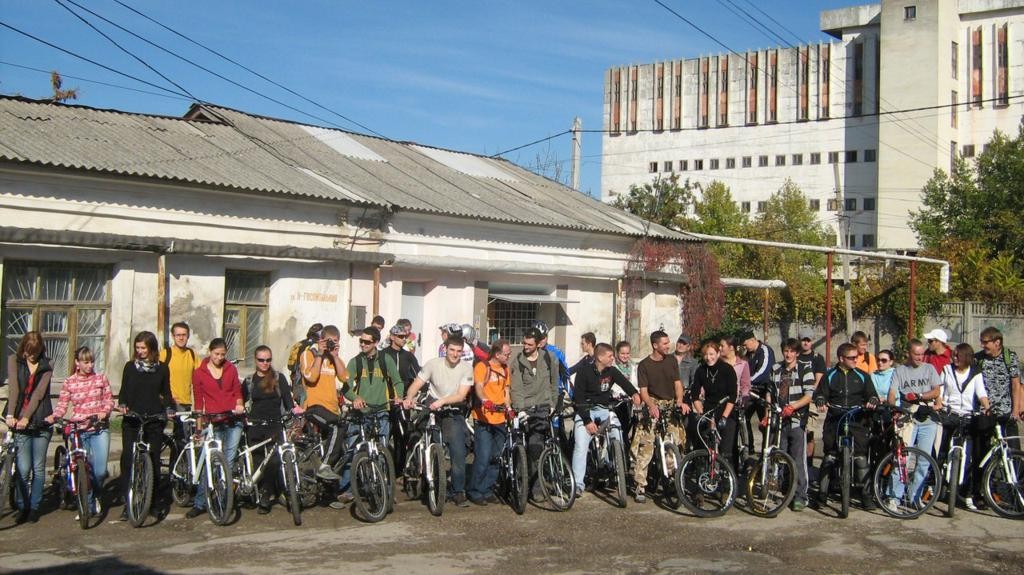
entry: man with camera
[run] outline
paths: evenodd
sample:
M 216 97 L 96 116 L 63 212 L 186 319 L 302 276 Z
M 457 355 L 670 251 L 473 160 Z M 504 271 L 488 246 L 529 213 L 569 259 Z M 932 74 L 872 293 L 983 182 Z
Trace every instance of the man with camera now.
M 316 346 L 311 346 L 303 352 L 300 363 L 303 382 L 306 388 L 306 398 L 303 406 L 308 417 L 318 423 L 322 435 L 329 438 L 324 460 L 317 472 L 317 476 L 326 481 L 337 481 L 341 478 L 332 469 L 343 452 L 342 437 L 339 425 L 340 419 L 340 405 L 338 397 L 338 391 L 349 377 L 344 362 L 339 355 L 340 332 L 336 326 L 329 325 L 323 328 Z

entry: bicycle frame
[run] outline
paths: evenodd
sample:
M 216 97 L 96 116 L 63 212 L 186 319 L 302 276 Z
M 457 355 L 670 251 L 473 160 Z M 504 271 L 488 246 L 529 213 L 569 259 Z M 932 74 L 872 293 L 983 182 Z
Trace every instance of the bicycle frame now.
M 991 458 L 997 453 L 1001 459 L 1001 465 L 1006 476 L 1009 482 L 1015 484 L 1019 481 L 1016 469 L 1010 465 L 1007 454 L 1011 449 L 1008 441 L 1016 439 L 1019 443 L 1021 436 L 1004 436 L 1002 430 L 1002 425 L 995 425 L 996 442 L 983 459 L 979 465 L 981 469 L 985 468 Z M 1018 499 L 1021 499 L 1020 503 L 1024 506 L 1024 498 L 1018 493 Z
M 258 466 L 253 465 L 253 454 L 258 448 L 268 452 L 267 446 L 276 441 L 274 449 L 278 453 L 281 463 L 280 471 L 282 484 L 285 480 L 284 454 L 289 452 L 296 456 L 295 446 L 289 439 L 289 425 L 293 419 L 291 415 L 287 415 L 281 419 L 281 434 L 279 438 L 269 437 L 253 445 L 246 445 L 245 449 L 240 448 L 237 457 L 243 472 L 242 477 L 233 477 L 234 481 L 241 487 L 253 493 L 259 493 L 256 488 L 265 473 L 270 457 L 266 455 Z M 295 467 L 296 477 L 298 477 L 297 458 L 292 458 Z M 246 436 L 243 432 L 242 441 L 246 441 Z M 261 422 L 256 425 L 264 425 L 268 422 Z
M 966 450 L 966 445 L 969 438 L 967 431 L 971 423 L 971 419 L 976 413 L 958 415 L 958 417 L 956 429 L 950 439 L 949 450 L 943 463 L 945 484 L 951 488 L 957 488 L 964 482 L 966 472 L 968 452 Z M 954 470 L 948 464 L 954 453 L 959 453 L 959 464 L 958 469 Z
M 207 488 L 211 490 L 214 486 L 212 474 L 209 463 L 212 451 L 222 451 L 222 445 L 220 440 L 216 438 L 214 424 L 209 420 L 199 436 L 193 436 L 192 440 L 184 449 L 179 457 L 185 456 L 187 452 L 191 478 L 185 478 L 175 475 L 179 479 L 187 479 L 194 485 L 199 485 L 200 472 L 204 474 Z M 194 424 L 195 417 L 204 414 L 196 413 L 182 414 L 182 422 L 186 421 L 186 414 Z M 195 455 L 198 447 L 200 456 Z
M 63 420 L 60 423 L 66 451 L 66 456 L 63 466 L 66 471 L 66 484 L 69 494 L 78 494 L 78 487 L 75 475 L 79 465 L 85 465 L 88 470 L 90 466 L 88 460 L 88 454 L 82 443 L 81 436 L 94 422 L 87 422 L 83 425 L 78 422 Z

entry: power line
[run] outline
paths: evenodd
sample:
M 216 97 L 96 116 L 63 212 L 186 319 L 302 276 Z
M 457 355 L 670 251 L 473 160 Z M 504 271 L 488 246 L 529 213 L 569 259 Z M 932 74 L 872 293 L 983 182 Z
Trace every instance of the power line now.
M 191 101 L 189 98 L 139 89 L 117 84 L 77 76 L 61 73 L 61 77 L 105 86 L 155 96 L 187 101 Z M 45 74 L 52 74 L 54 70 L 46 70 L 4 61 L 0 61 L 0 65 L 4 65 L 12 67 Z
M 136 55 L 122 46 L 112 38 L 100 30 L 90 22 L 71 9 L 60 0 L 53 0 L 56 3 L 103 37 L 123 52 L 131 57 L 191 98 L 196 102 L 200 102 L 200 100 L 185 88 L 160 72 L 140 57 Z
M 571 130 L 564 130 L 562 132 L 521 145 L 490 155 L 489 158 L 495 158 L 514 151 L 548 141 L 570 133 L 573 131 Z
M 798 42 L 805 42 L 799 36 L 786 27 L 773 17 L 767 13 L 750 0 L 745 0 L 747 4 L 751 5 L 754 9 L 764 16 L 777 25 L 792 36 L 797 39 Z
M 59 51 L 73 57 L 84 61 L 116 74 L 136 81 L 149 86 L 186 99 L 193 100 L 189 95 L 184 93 L 175 91 L 110 67 L 91 59 L 61 47 L 8 24 L 0 20 L 0 26 L 1 26 Z
M 118 4 L 145 19 L 195 45 L 235 65 L 269 83 L 293 95 L 370 133 L 387 140 L 391 139 L 373 129 L 325 106 L 287 87 L 225 55 L 164 24 L 119 0 L 113 0 Z
M 309 113 L 257 91 L 222 75 L 191 60 L 178 54 L 173 51 L 145 38 L 134 32 L 77 3 L 73 0 L 64 0 L 117 28 L 154 47 L 170 55 L 218 78 L 260 97 L 321 122 L 334 126 L 340 129 L 345 129 L 341 126 L 321 117 Z M 55 0 L 58 4 L 62 0 Z

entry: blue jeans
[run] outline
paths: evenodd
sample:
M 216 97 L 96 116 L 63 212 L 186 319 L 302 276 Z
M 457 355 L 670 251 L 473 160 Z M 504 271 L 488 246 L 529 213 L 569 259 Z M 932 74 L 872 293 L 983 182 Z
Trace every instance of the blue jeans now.
M 87 451 L 88 460 L 91 467 L 92 483 L 93 487 L 90 493 L 90 505 L 95 509 L 96 494 L 102 492 L 104 482 L 107 476 L 107 466 L 109 451 L 110 435 L 107 429 L 98 430 L 82 433 L 81 438 L 83 448 Z
M 242 425 L 239 423 L 228 425 L 216 425 L 214 433 L 215 437 L 220 440 L 222 450 L 227 460 L 229 468 L 233 467 L 242 431 Z M 205 466 L 198 479 L 198 486 L 196 496 L 194 502 L 194 507 L 200 509 L 206 509 L 206 470 Z M 205 459 L 205 452 L 199 456 Z
M 575 444 L 572 459 L 572 468 L 578 489 L 583 489 L 586 470 L 588 449 L 593 436 L 585 430 L 585 425 L 581 417 L 577 415 L 574 419 L 574 440 Z M 593 407 L 590 411 L 591 420 L 599 425 L 608 418 L 615 427 L 610 430 L 609 435 L 621 441 L 622 437 L 617 416 L 604 407 Z
M 503 448 L 507 437 L 505 424 L 492 425 L 478 420 L 475 424 L 475 457 L 472 469 L 471 486 L 468 492 L 469 497 L 476 500 L 485 499 L 491 495 L 493 487 L 498 477 L 499 467 L 496 460 Z
M 37 511 L 41 501 L 45 478 L 45 467 L 48 445 L 52 435 L 52 431 L 19 431 L 15 432 L 14 439 L 17 448 L 16 469 L 16 506 L 21 510 Z M 27 508 L 24 499 L 26 494 L 29 500 Z
M 467 449 L 466 440 L 466 424 L 463 415 L 448 415 L 441 418 L 442 438 L 447 447 L 451 460 L 451 483 L 448 491 L 449 495 L 465 494 Z
M 380 411 L 371 416 L 376 417 L 378 421 L 379 438 L 383 445 L 387 446 L 390 428 L 390 413 L 387 411 Z M 346 433 L 346 450 L 351 453 L 359 437 L 360 426 L 357 424 L 349 424 Z M 340 482 L 340 492 L 348 492 L 351 487 L 350 482 L 351 458 L 345 465 Z
M 910 424 L 914 427 L 905 437 L 906 445 L 916 447 L 930 455 L 932 452 L 935 440 L 939 427 L 935 421 L 929 420 L 922 423 L 916 421 Z M 916 464 L 910 487 L 911 501 L 915 501 L 919 499 L 930 468 L 929 464 L 923 461 Z M 897 476 L 892 485 L 892 492 L 891 497 L 898 499 L 903 499 L 905 486 Z

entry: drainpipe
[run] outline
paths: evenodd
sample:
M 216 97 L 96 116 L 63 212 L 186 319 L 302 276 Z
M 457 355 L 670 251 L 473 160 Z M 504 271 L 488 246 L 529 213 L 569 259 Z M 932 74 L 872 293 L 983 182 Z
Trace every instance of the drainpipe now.
M 909 340 L 915 338 L 916 294 L 916 262 L 910 262 L 910 279 L 909 290 L 910 294 L 908 330 L 907 336 Z
M 379 315 L 380 292 L 381 270 L 381 266 L 375 265 L 373 273 L 373 298 L 372 302 L 373 316 Z
M 160 252 L 158 255 L 158 268 L 157 272 L 158 276 L 157 291 L 157 326 L 160 336 L 160 341 L 165 344 L 168 340 L 167 321 L 167 281 L 166 258 L 166 252 Z
M 830 251 L 827 255 L 826 276 L 826 291 L 825 298 L 826 302 L 825 323 L 825 351 L 826 363 L 832 361 L 831 349 L 832 327 L 832 313 L 833 291 L 832 275 L 834 254 Z

